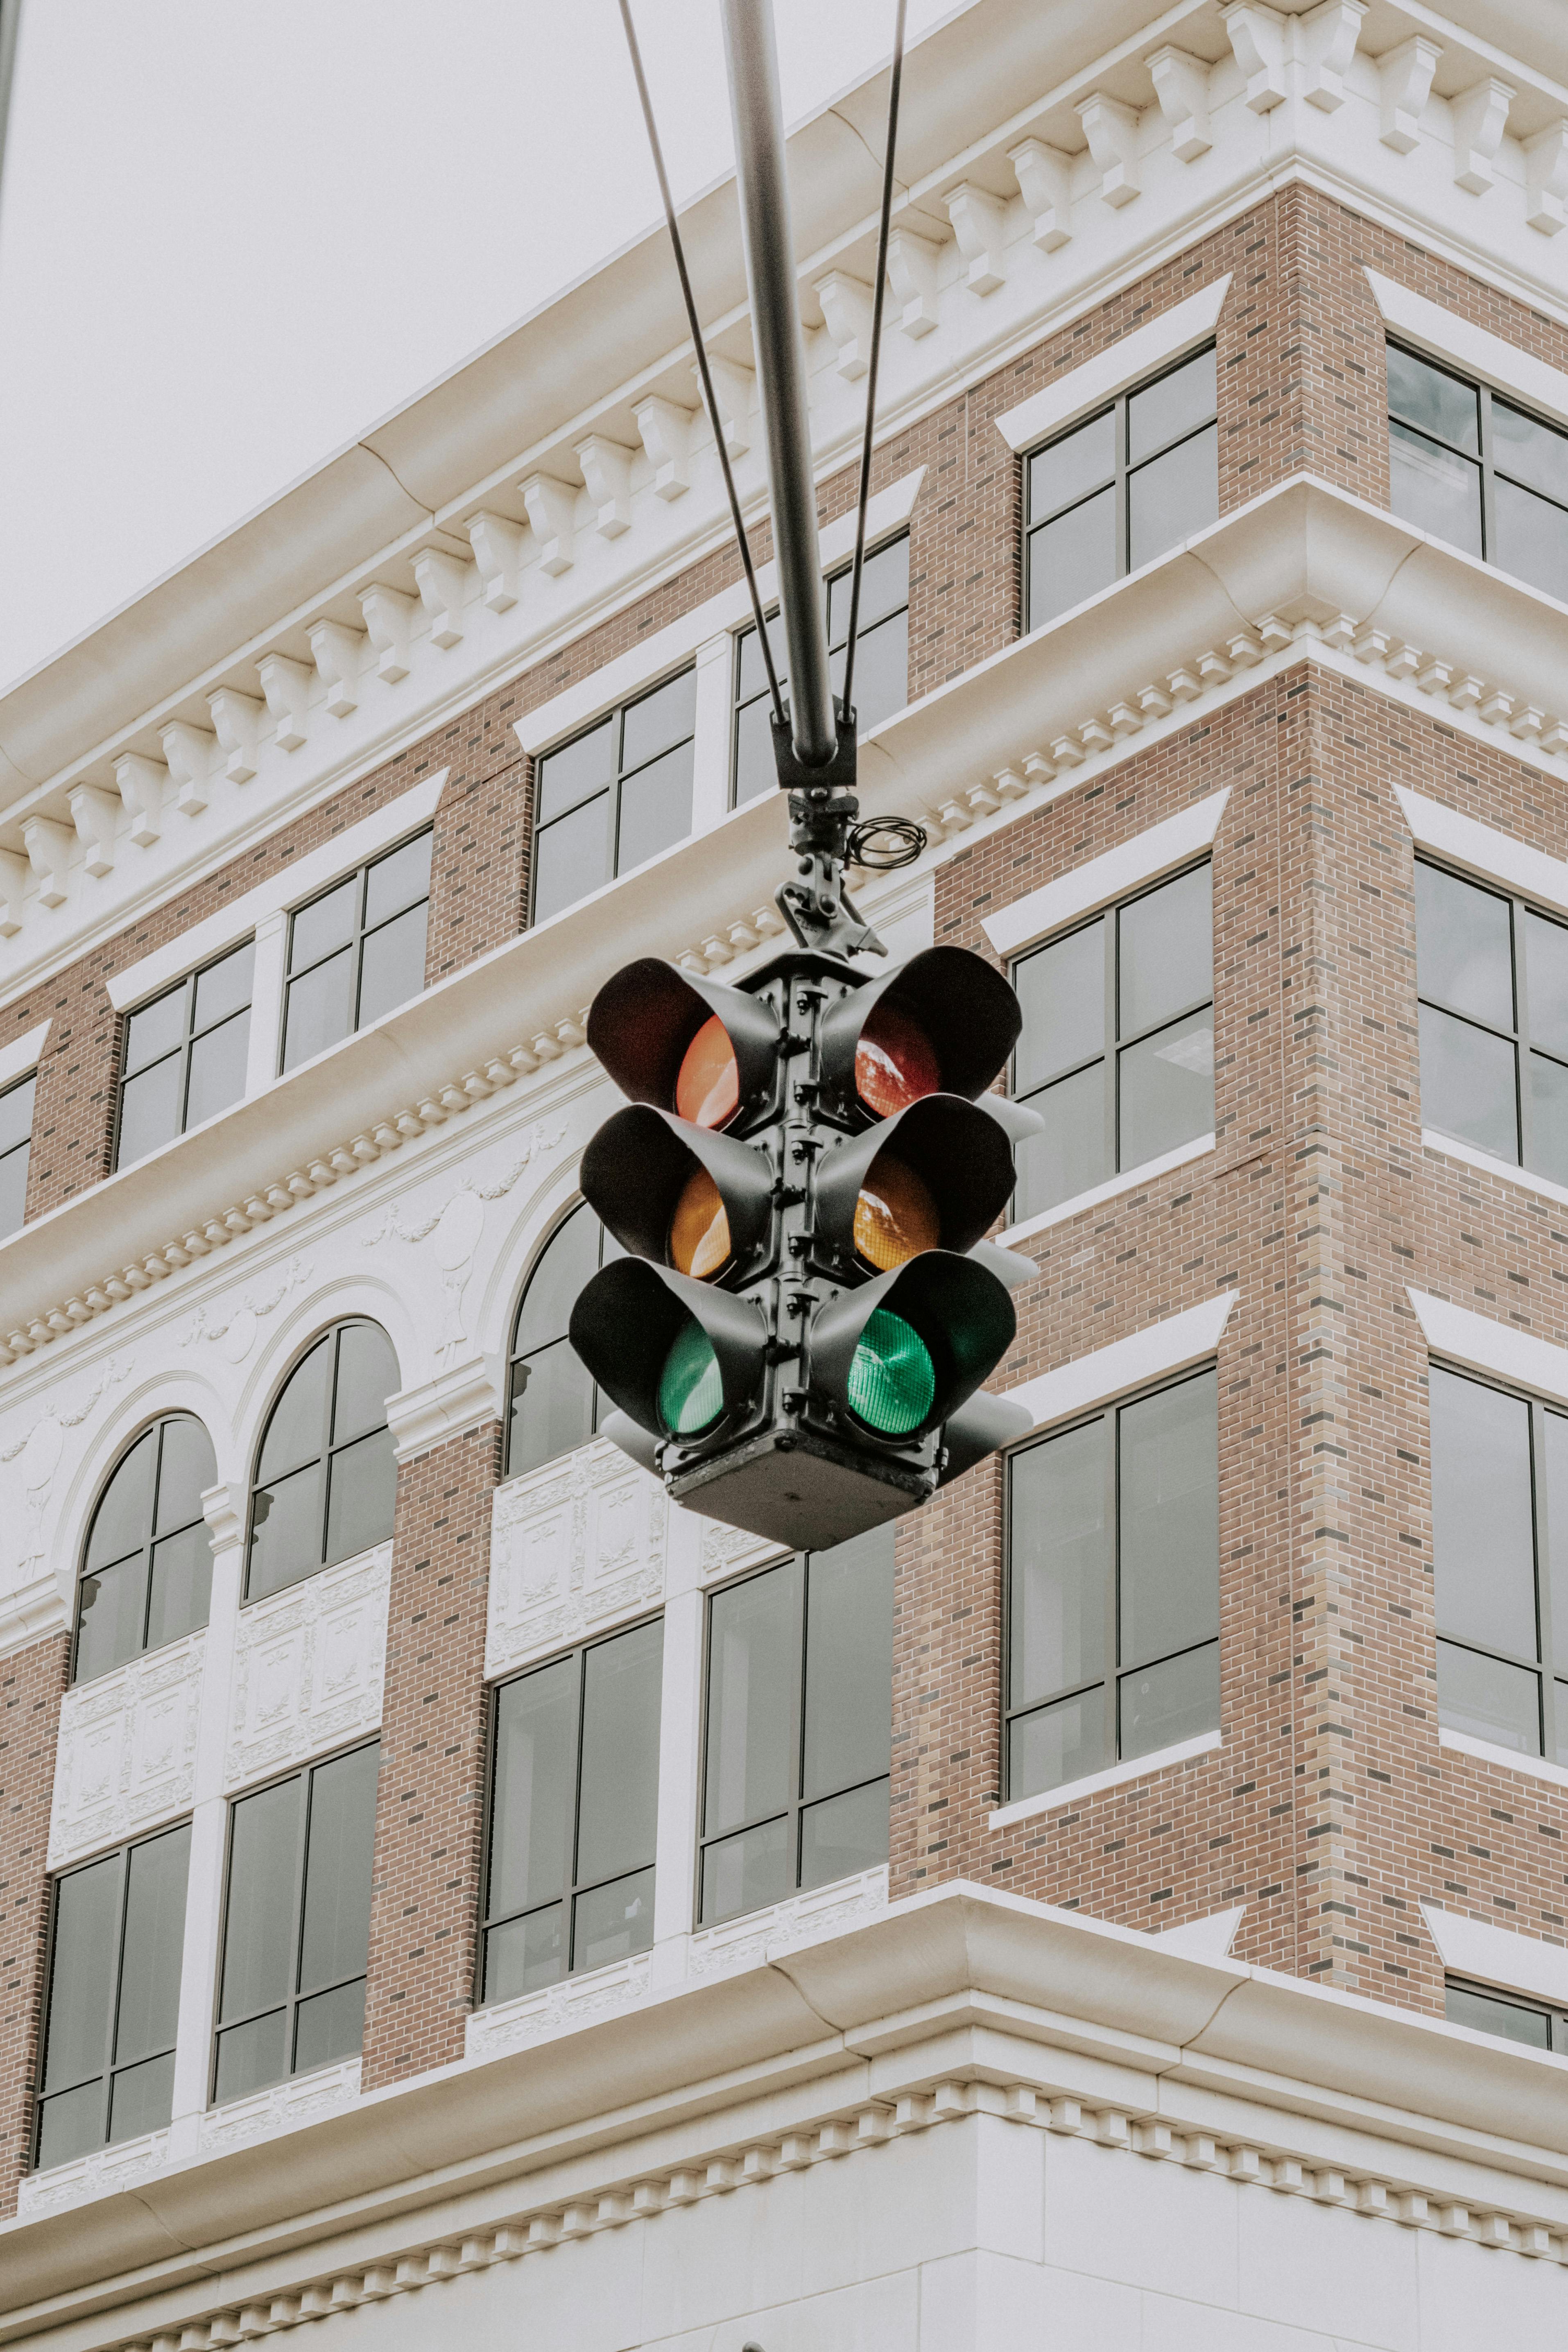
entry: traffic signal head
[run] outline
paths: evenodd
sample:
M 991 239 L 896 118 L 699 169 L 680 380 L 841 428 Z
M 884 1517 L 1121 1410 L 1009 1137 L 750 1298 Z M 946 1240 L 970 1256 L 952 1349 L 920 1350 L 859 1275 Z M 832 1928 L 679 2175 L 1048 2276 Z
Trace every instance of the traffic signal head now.
M 894 971 L 840 997 L 824 1011 L 819 1032 L 819 1069 L 825 1101 L 857 1125 L 894 1116 L 930 1094 L 945 1093 L 973 1099 L 989 1087 L 1006 1063 L 1022 1024 L 1017 999 L 1005 979 L 980 956 L 955 946 L 942 946 L 925 950 Z
M 674 1439 L 683 1444 L 742 1426 L 763 1390 L 767 1328 L 756 1304 L 660 1265 L 630 1256 L 603 1266 L 580 1293 L 570 1318 L 569 1335 L 573 1347 L 598 1385 L 630 1419 L 657 1441 Z
M 643 959 L 618 971 L 598 992 L 589 1013 L 587 1043 L 614 1081 L 632 1101 L 652 1105 L 710 1131 L 744 1125 L 771 1104 L 778 1065 L 779 1020 L 769 1003 L 758 995 L 688 973 L 658 959 Z
M 1016 1181 L 1009 1137 L 985 1107 L 947 1094 L 928 1094 L 878 1126 L 837 1143 L 823 1153 L 815 1185 L 817 1237 L 871 1274 L 890 1271 L 926 1250 L 965 1252 L 985 1234 L 1011 1195 Z
M 773 1213 L 773 1176 L 766 1156 L 739 1140 L 640 1102 L 614 1114 L 592 1139 L 583 1156 L 581 1181 L 584 1195 L 616 1240 L 634 1255 L 672 1266 L 680 1273 L 706 1282 L 744 1274 L 769 1234 Z
M 1012 1342 L 1017 1324 L 1006 1287 L 984 1266 L 953 1253 L 932 1249 L 820 1307 L 812 1321 L 808 1337 L 807 1412 L 822 1412 L 831 1423 L 879 1440 L 903 1443 L 924 1437 L 970 1399 Z

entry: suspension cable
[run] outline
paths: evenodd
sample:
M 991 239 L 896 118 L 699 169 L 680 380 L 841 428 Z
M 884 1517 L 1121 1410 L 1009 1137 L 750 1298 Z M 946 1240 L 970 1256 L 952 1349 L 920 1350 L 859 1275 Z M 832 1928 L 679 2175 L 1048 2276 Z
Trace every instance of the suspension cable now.
M 736 490 L 723 425 L 719 410 L 643 65 L 629 0 L 619 0 L 620 11 L 658 184 L 694 350 L 707 414 L 713 434 L 752 606 L 775 718 L 782 727 L 788 721 L 773 659 L 750 546 Z M 904 1 L 900 0 L 900 26 Z
M 841 703 L 846 713 L 852 709 L 852 694 L 864 562 L 870 472 L 893 188 L 907 0 L 897 0 L 878 245 L 865 422 L 861 455 L 846 662 Z

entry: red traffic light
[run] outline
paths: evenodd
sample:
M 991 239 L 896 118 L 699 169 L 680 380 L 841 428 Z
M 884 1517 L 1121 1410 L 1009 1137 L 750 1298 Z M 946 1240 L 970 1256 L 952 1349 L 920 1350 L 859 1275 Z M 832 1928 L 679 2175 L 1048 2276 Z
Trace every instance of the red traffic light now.
M 622 968 L 601 987 L 589 1012 L 587 1043 L 613 1080 L 632 1101 L 647 1103 L 707 1129 L 720 1130 L 768 1106 L 774 1087 L 780 1024 L 767 1003 L 746 991 L 687 973 L 661 960 L 644 959 Z
M 1007 1062 L 1022 1023 L 1016 996 L 1001 973 L 976 954 L 954 946 L 927 950 L 894 971 L 845 995 L 825 1011 L 820 1028 L 821 1074 L 826 1094 L 858 1120 L 892 1117 L 926 1097 L 939 1092 L 973 1099 L 987 1088 Z

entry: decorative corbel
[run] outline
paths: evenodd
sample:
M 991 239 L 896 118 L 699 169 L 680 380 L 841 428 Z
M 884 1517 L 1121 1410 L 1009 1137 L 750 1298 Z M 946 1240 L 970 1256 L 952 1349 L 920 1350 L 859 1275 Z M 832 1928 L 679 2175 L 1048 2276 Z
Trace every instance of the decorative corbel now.
M 130 819 L 130 839 L 139 846 L 150 846 L 160 838 L 164 790 L 172 772 L 163 764 L 140 755 L 127 753 L 117 758 L 113 764 L 116 787 Z
M 377 653 L 376 672 L 386 682 L 396 683 L 408 676 L 411 661 L 409 647 L 410 625 L 416 608 L 414 599 L 377 583 L 360 593 L 359 601 L 372 644 Z
M 896 228 L 890 233 L 888 253 L 888 280 L 899 310 L 897 324 L 910 340 L 920 340 L 938 327 L 940 318 L 937 285 L 937 265 L 940 245 L 906 228 Z
M 518 574 L 521 564 L 523 535 L 522 527 L 493 512 L 482 511 L 469 518 L 466 528 L 483 583 L 483 600 L 488 609 L 499 613 L 508 610 L 518 603 Z
M 997 289 L 1005 281 L 1003 253 L 1005 208 L 1000 199 L 965 181 L 948 193 L 944 201 L 965 266 L 965 281 L 971 291 L 983 296 Z
M 1172 131 L 1173 152 L 1178 160 L 1192 163 L 1213 147 L 1209 119 L 1210 67 L 1207 62 L 1169 44 L 1156 50 L 1147 59 L 1163 116 Z
M 68 804 L 76 834 L 82 847 L 84 870 L 97 877 L 106 877 L 113 869 L 117 811 L 115 796 L 100 788 L 84 784 L 77 786 L 68 793 Z
M 161 739 L 171 779 L 176 790 L 176 806 L 188 816 L 199 815 L 208 804 L 208 785 L 216 740 L 212 733 L 184 721 L 172 721 L 161 729 Z
M 32 871 L 28 859 L 14 852 L 0 850 L 0 937 L 12 938 L 21 929 L 24 919 L 26 893 Z
M 68 894 L 66 878 L 69 868 L 74 833 L 57 821 L 35 815 L 24 821 L 23 833 L 28 860 L 39 885 L 37 895 L 40 904 L 52 908 L 65 904 Z
M 1343 79 L 1355 51 L 1362 24 L 1367 13 L 1366 0 L 1321 0 L 1321 5 L 1298 20 L 1304 50 L 1305 78 L 1302 94 L 1307 100 L 1328 113 L 1338 110 L 1346 96 Z
M 1439 44 L 1417 35 L 1387 52 L 1378 60 L 1382 142 L 1401 154 L 1412 152 L 1419 142 L 1421 115 L 1429 96 L 1435 71 L 1443 53 Z
M 1495 183 L 1494 161 L 1506 128 L 1510 106 L 1517 92 L 1497 78 L 1487 78 L 1450 101 L 1454 147 L 1454 178 L 1457 184 L 1478 196 L 1488 192 Z
M 1286 26 L 1284 18 L 1274 9 L 1262 5 L 1262 0 L 1234 0 L 1221 10 L 1234 54 L 1247 80 L 1247 104 L 1254 112 L 1266 113 L 1285 101 L 1288 94 L 1285 81 Z
M 462 611 L 466 601 L 468 564 L 439 550 L 426 549 L 415 557 L 414 569 L 420 597 L 430 620 L 431 642 L 445 650 L 459 643 L 463 637 Z
M 620 536 L 630 529 L 630 449 L 596 433 L 575 446 L 575 451 L 595 511 L 595 527 L 606 541 Z
M 689 490 L 688 460 L 690 411 L 663 397 L 652 395 L 637 404 L 632 414 L 645 451 L 654 469 L 653 490 L 663 500 L 671 501 Z
M 709 352 L 709 366 L 729 454 L 733 458 L 745 455 L 751 446 L 750 420 L 754 404 L 755 375 L 752 368 Z
M 1568 223 L 1565 202 L 1568 198 L 1568 120 L 1560 118 L 1522 143 L 1526 168 L 1526 220 L 1532 228 L 1546 236 L 1553 236 Z
M 828 333 L 837 350 L 837 372 L 848 383 L 863 378 L 868 373 L 872 310 L 871 289 L 858 279 L 835 268 L 817 280 L 814 289 L 822 308 Z
M 554 478 L 535 472 L 523 478 L 518 486 L 540 553 L 540 569 L 549 576 L 559 576 L 573 565 L 576 489 Z
M 326 688 L 326 709 L 333 715 L 344 719 L 357 709 L 357 686 L 365 640 L 363 633 L 332 621 L 322 621 L 312 625 L 308 632 L 310 646 L 319 673 Z
M 1071 237 L 1071 158 L 1061 151 L 1032 137 L 1008 151 L 1026 210 L 1032 217 L 1032 240 L 1039 250 L 1047 254 L 1064 246 Z
M 264 656 L 257 666 L 268 709 L 274 721 L 276 744 L 289 752 L 301 747 L 307 739 L 310 674 L 307 667 L 274 652 Z
M 219 744 L 225 755 L 225 772 L 229 781 L 241 785 L 258 772 L 258 739 L 263 705 L 254 698 L 229 688 L 220 688 L 207 697 Z
M 1100 173 L 1100 196 L 1112 208 L 1121 208 L 1141 194 L 1137 149 L 1139 116 L 1136 110 L 1098 91 L 1078 103 L 1075 109 L 1082 124 L 1093 161 Z

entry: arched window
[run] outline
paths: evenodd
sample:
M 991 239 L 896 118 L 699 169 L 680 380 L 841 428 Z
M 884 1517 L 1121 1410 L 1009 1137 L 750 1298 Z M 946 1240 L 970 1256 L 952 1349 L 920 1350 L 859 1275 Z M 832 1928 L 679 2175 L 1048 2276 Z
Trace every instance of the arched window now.
M 377 1325 L 354 1318 L 336 1326 L 315 1343 L 291 1372 L 274 1405 L 262 1444 L 252 1496 L 247 1600 L 254 1601 L 381 1542 L 392 1533 L 395 1491 L 395 1466 L 385 1399 L 399 1384 L 398 1364 L 390 1341 Z
M 597 1428 L 599 1392 L 566 1338 L 571 1311 L 579 1291 L 601 1265 L 625 1254 L 584 1202 L 562 1223 L 537 1260 L 522 1297 L 514 1330 L 510 1370 L 506 1475 L 513 1476 L 536 1469 L 587 1441 Z
M 79 1683 L 102 1674 L 144 1651 L 163 1645 L 208 1622 L 212 1563 L 210 1535 L 202 1513 L 201 1494 L 217 1482 L 214 1447 L 203 1423 L 187 1414 L 166 1416 L 142 1433 L 124 1454 L 107 1483 L 93 1514 L 79 1587 L 73 1679 Z

